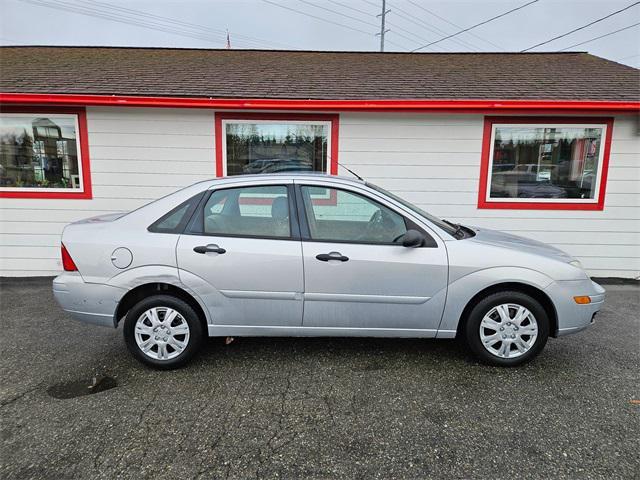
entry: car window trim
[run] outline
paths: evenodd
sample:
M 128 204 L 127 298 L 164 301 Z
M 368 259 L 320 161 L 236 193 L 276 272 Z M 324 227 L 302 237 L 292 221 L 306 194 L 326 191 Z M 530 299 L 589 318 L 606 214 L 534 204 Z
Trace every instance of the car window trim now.
M 300 229 L 297 216 L 297 207 L 294 199 L 295 193 L 293 183 L 268 183 L 262 184 L 225 185 L 218 188 L 214 188 L 207 190 L 192 215 L 187 227 L 181 233 L 188 235 L 214 237 L 243 238 L 252 239 L 279 240 L 300 241 Z M 287 195 L 289 207 L 289 216 L 290 236 L 274 236 L 224 233 L 210 233 L 204 232 L 204 225 L 198 226 L 197 224 L 200 218 L 204 224 L 204 207 L 213 193 L 222 190 L 249 188 L 255 187 L 285 187 L 287 191 Z
M 344 191 L 352 194 L 361 196 L 376 204 L 381 205 L 399 215 L 403 219 L 406 229 L 415 229 L 425 236 L 425 241 L 423 245 L 416 248 L 438 248 L 438 244 L 431 234 L 427 232 L 415 222 L 393 208 L 380 202 L 361 192 L 333 185 L 323 185 L 311 183 L 300 183 L 296 182 L 295 187 L 297 206 L 297 212 L 300 220 L 301 236 L 301 240 L 305 242 L 324 243 L 350 244 L 359 245 L 397 246 L 403 247 L 402 243 L 386 242 L 372 242 L 349 240 L 321 239 L 315 239 L 311 237 L 306 210 L 304 206 L 304 195 L 302 192 L 302 187 L 321 187 Z

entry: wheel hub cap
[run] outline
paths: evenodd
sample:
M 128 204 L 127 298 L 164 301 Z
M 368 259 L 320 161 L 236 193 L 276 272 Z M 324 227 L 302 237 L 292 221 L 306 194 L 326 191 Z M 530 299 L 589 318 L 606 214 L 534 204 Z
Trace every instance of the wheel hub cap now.
M 190 332 L 188 324 L 179 312 L 169 307 L 153 307 L 145 312 L 138 318 L 134 328 L 136 342 L 141 351 L 146 355 L 156 360 L 169 360 L 181 354 L 187 346 L 190 338 Z
M 526 307 L 516 304 L 502 304 L 492 308 L 483 318 L 480 324 L 480 338 L 484 348 L 493 355 L 502 358 L 516 358 L 529 351 L 537 339 L 538 327 L 535 317 Z

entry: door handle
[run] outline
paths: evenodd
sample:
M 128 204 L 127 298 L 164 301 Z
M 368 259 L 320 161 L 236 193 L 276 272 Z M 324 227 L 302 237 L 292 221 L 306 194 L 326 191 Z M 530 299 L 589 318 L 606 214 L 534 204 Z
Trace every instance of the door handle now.
M 349 260 L 349 258 L 345 256 L 338 252 L 331 252 L 327 254 L 320 254 L 316 256 L 317 259 L 321 261 L 327 262 L 331 260 L 337 260 L 343 262 L 345 262 Z
M 215 253 L 222 254 L 226 253 L 226 250 L 224 248 L 220 248 L 217 244 L 209 244 L 205 246 L 197 246 L 193 248 L 193 251 L 197 253 L 204 254 L 211 252 Z

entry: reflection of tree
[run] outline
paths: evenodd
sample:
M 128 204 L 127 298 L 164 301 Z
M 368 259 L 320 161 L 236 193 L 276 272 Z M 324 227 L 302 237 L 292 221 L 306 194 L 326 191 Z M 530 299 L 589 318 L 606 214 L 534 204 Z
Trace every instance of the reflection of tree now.
M 10 184 L 14 184 L 19 186 L 32 183 L 34 179 L 33 170 L 31 167 L 33 152 L 33 139 L 27 130 L 23 129 L 19 134 L 12 132 L 4 133 L 0 138 L 0 164 L 3 168 L 0 172 L 2 186 L 14 186 Z M 11 180 L 6 177 L 12 177 Z
M 227 159 L 227 169 L 229 174 L 242 173 L 242 169 L 251 162 L 271 160 L 289 161 L 294 160 L 308 164 L 315 170 L 324 170 L 326 162 L 327 140 L 324 125 L 289 125 L 284 129 L 276 129 L 270 130 L 261 129 L 255 124 L 238 123 L 228 125 L 226 135 Z

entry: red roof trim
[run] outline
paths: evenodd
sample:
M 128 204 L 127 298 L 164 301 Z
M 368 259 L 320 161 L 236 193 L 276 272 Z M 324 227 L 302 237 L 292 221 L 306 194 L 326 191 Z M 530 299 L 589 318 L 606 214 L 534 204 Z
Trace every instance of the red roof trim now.
M 544 113 L 557 112 L 593 112 L 640 111 L 640 102 L 582 101 L 568 100 L 564 101 L 536 100 L 466 100 L 462 99 L 436 100 L 417 99 L 413 100 L 328 100 L 296 99 L 230 99 L 165 97 L 46 94 L 8 93 L 0 93 L 0 103 L 87 106 L 173 107 L 186 108 L 245 109 L 258 110 L 359 111 L 453 111 L 462 113 L 509 112 L 516 113 L 525 111 L 529 113 L 540 112 Z

